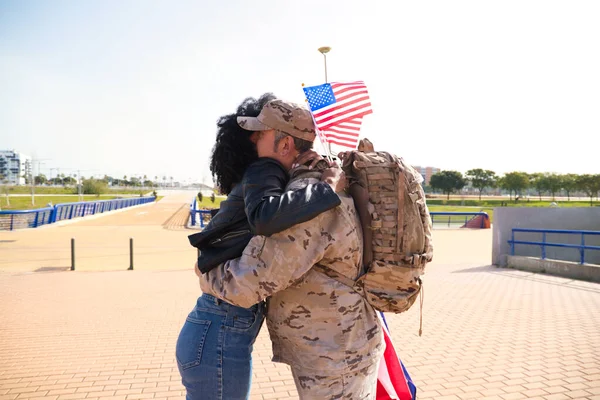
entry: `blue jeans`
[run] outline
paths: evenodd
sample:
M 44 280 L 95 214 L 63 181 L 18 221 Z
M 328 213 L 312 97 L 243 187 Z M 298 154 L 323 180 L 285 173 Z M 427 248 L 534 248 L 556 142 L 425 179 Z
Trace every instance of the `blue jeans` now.
M 176 346 L 176 357 L 183 384 L 186 388 L 188 400 L 233 400 L 249 398 L 252 374 L 252 354 L 253 345 L 264 320 L 264 304 L 260 303 L 247 309 L 232 305 L 207 294 L 203 294 L 198 300 L 196 306 L 188 316 L 179 335 Z

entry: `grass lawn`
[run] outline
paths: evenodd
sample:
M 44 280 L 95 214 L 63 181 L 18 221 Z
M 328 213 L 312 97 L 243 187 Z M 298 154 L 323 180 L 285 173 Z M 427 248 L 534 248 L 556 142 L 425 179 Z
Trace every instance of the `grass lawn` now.
M 202 202 L 199 203 L 198 206 L 199 209 L 213 209 L 218 208 L 220 207 L 220 203 L 226 199 L 226 196 L 216 196 L 215 202 L 213 203 L 210 198 L 209 196 L 204 196 Z
M 77 194 L 77 188 L 73 186 L 69 186 L 65 187 L 61 186 L 35 186 L 34 191 L 35 194 Z M 134 189 L 135 188 L 127 189 L 120 188 L 118 189 L 114 189 L 109 188 L 105 195 L 133 194 L 148 193 L 158 188 Z M 29 186 L 19 185 L 21 186 L 12 186 L 4 187 L 0 186 L 0 192 L 3 196 L 6 190 L 8 188 L 8 194 L 31 194 L 31 187 Z
M 458 200 L 437 200 L 427 199 L 427 204 L 430 212 L 486 212 L 490 217 L 492 224 L 493 222 L 494 207 L 501 207 L 502 200 L 465 200 L 463 206 L 459 205 L 464 201 Z M 504 201 L 506 207 L 550 207 L 551 201 L 528 201 L 510 202 Z M 557 207 L 590 207 L 590 203 L 587 201 L 556 201 Z M 594 202 L 594 206 L 600 206 L 600 202 Z
M 71 196 L 44 196 L 35 198 L 35 205 L 31 205 L 31 196 L 23 197 L 10 197 L 10 206 L 7 205 L 6 198 L 5 196 L 0 196 L 0 205 L 3 211 L 14 210 L 27 210 L 47 207 L 46 206 L 50 202 L 54 205 L 64 203 L 78 202 L 80 198 L 76 195 Z M 108 200 L 116 198 L 120 196 L 106 196 L 98 197 L 95 195 L 84 195 L 83 197 L 84 201 Z
M 501 207 L 503 203 L 508 207 L 549 207 L 553 201 L 549 200 L 545 200 L 541 201 L 532 199 L 528 200 L 521 200 L 517 202 L 508 200 L 488 199 L 484 198 L 480 201 L 476 199 L 452 199 L 448 200 L 444 199 L 436 199 L 428 198 L 427 201 L 428 206 L 438 205 L 451 206 L 485 207 Z M 570 201 L 564 200 L 556 200 L 555 203 L 560 207 L 590 207 L 590 201 L 574 200 Z M 600 206 L 600 201 L 594 201 L 592 206 Z

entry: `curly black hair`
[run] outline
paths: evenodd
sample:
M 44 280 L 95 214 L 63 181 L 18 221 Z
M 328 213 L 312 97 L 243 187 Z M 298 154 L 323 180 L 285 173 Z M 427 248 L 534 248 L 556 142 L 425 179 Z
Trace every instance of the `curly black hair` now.
M 258 158 L 258 156 L 255 144 L 250 141 L 251 132 L 243 129 L 237 124 L 237 116 L 245 116 L 256 117 L 267 102 L 276 98 L 272 93 L 265 93 L 257 99 L 250 97 L 246 98 L 238 107 L 236 113 L 222 116 L 217 120 L 217 133 L 216 142 L 213 148 L 211 157 L 210 170 L 214 180 L 221 193 L 228 195 L 236 184 L 240 182 L 247 167 Z

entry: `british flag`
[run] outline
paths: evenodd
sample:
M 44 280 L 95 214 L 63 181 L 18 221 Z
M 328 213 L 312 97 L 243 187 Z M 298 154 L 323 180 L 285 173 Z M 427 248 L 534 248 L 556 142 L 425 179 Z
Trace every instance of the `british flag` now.
M 378 311 L 377 313 L 382 323 L 386 348 L 379 367 L 377 388 L 376 397 L 377 400 L 416 400 L 417 389 L 403 364 L 397 355 L 392 343 L 388 327 L 383 313 Z

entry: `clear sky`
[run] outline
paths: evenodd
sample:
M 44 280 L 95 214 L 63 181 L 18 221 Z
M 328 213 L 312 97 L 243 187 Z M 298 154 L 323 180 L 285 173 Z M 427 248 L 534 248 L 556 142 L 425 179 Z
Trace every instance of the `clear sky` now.
M 0 0 L 0 149 L 13 149 L 43 159 L 42 173 L 54 167 L 67 174 L 79 169 L 85 177 L 96 174 L 165 176 L 210 183 L 208 160 L 215 136 L 215 122 L 220 115 L 232 112 L 242 99 L 269 91 L 282 98 L 304 102 L 301 84 L 314 85 L 324 83 L 323 58 L 316 48 L 326 45 L 333 47 L 327 58 L 329 81 L 364 80 L 369 88 L 374 114 L 365 117 L 362 133 L 379 148 L 394 152 L 413 164 L 463 171 L 472 168 L 492 169 L 500 173 L 514 170 L 586 173 L 600 173 L 599 150 L 600 120 L 600 2 L 596 1 L 348 1 L 178 1 L 114 0 L 100 1 Z

